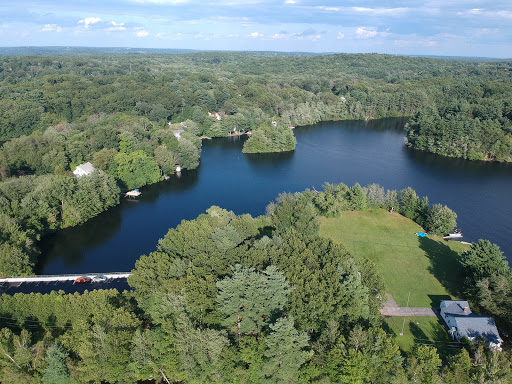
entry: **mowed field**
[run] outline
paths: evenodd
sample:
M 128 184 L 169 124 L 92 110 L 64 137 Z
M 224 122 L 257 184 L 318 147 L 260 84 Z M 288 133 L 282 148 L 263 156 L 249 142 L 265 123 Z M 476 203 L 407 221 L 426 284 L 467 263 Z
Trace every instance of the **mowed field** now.
M 440 354 L 443 359 L 452 353 L 456 353 L 461 349 L 460 344 L 453 340 L 449 335 L 444 326 L 437 317 L 403 317 L 389 317 L 384 320 L 390 334 L 394 335 L 397 343 L 403 351 L 409 351 L 417 344 L 431 345 L 437 348 Z M 399 334 L 403 331 L 403 335 Z
M 469 245 L 465 245 L 458 242 L 447 242 L 436 236 L 429 236 L 425 238 L 418 238 L 415 233 L 422 230 L 416 223 L 396 213 L 390 213 L 382 209 L 376 209 L 365 211 L 344 211 L 339 218 L 320 218 L 320 235 L 342 244 L 355 258 L 366 257 L 375 262 L 385 282 L 387 293 L 391 294 L 399 306 L 406 306 L 409 293 L 410 293 L 409 307 L 427 307 L 438 306 L 441 299 L 454 299 L 459 298 L 462 281 L 458 260 L 459 254 L 463 249 L 469 249 Z

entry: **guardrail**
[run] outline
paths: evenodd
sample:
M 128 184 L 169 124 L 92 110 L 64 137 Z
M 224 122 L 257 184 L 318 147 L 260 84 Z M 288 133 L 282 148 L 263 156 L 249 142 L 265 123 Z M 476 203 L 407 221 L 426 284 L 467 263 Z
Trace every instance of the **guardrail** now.
M 0 283 L 32 282 L 51 281 L 64 281 L 75 280 L 80 277 L 88 277 L 92 278 L 96 276 L 104 276 L 109 279 L 122 278 L 126 278 L 130 276 L 132 272 L 113 272 L 109 273 L 89 273 L 85 274 L 53 275 L 41 275 L 20 277 L 0 278 Z

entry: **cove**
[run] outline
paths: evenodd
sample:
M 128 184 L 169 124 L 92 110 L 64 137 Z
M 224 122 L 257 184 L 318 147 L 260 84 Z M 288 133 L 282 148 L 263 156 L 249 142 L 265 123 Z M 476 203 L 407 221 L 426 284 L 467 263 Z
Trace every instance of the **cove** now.
M 296 128 L 297 147 L 293 152 L 270 154 L 241 154 L 242 146 L 246 136 L 204 140 L 200 167 L 193 171 L 184 171 L 182 175 L 141 189 L 142 197 L 136 201 L 123 199 L 121 204 L 79 226 L 66 229 L 45 237 L 40 243 L 42 253 L 38 273 L 51 274 L 126 271 L 132 270 L 139 256 L 155 250 L 158 240 L 183 220 L 193 219 L 214 204 L 239 214 L 248 213 L 254 216 L 264 214 L 266 205 L 280 193 L 301 191 L 307 188 L 321 189 L 324 182 L 367 185 L 375 182 L 387 189 L 400 190 L 410 185 L 421 196 L 428 196 L 431 203 L 446 204 L 458 214 L 458 226 L 462 229 L 465 241 L 475 241 L 482 238 L 495 242 L 510 259 L 512 252 L 512 206 L 512 164 L 477 162 L 454 159 L 408 149 L 404 144 L 404 125 L 407 119 L 383 119 L 365 122 L 361 121 L 327 122 Z

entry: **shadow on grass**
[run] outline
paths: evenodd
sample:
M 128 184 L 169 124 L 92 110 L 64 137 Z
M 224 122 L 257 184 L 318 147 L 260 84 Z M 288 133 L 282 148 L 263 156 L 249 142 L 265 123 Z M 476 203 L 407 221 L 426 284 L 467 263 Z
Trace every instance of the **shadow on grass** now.
M 392 336 L 395 337 L 397 336 L 393 329 L 390 327 L 386 321 L 383 321 L 381 327 L 386 333 L 387 334 Z
M 441 301 L 444 300 L 451 300 L 452 298 L 451 296 L 447 295 L 430 295 L 429 293 L 428 297 L 429 297 L 431 301 L 430 305 L 433 309 L 434 307 L 434 311 L 438 310 Z
M 459 296 L 461 287 L 463 282 L 462 272 L 462 268 L 460 264 L 458 254 L 441 241 L 436 241 L 427 237 L 425 238 L 418 238 L 421 248 L 429 259 L 431 263 L 429 270 L 442 285 L 446 288 L 450 295 L 455 296 Z M 439 302 L 434 302 L 432 306 L 439 306 Z
M 428 345 L 435 347 L 440 357 L 444 361 L 446 361 L 448 357 L 459 352 L 460 348 L 460 345 L 450 337 L 444 325 L 443 326 L 439 320 L 436 324 L 432 324 L 428 336 L 420 327 L 420 325 L 411 321 L 409 324 L 410 331 L 414 338 L 414 343 Z
M 428 343 L 430 339 L 429 338 L 424 332 L 415 322 L 411 321 L 409 321 L 409 327 L 410 331 L 413 336 L 415 343 Z

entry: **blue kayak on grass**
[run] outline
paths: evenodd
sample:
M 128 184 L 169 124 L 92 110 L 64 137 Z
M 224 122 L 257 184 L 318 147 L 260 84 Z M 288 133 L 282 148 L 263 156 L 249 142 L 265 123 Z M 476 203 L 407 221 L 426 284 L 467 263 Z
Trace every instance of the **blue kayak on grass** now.
M 419 237 L 423 237 L 421 238 L 426 237 L 427 237 L 427 234 L 425 233 L 417 233 L 415 234 Z

